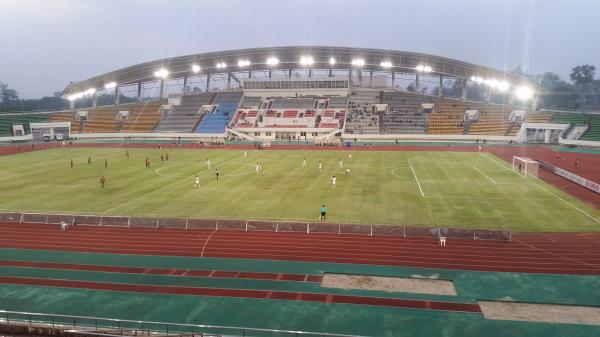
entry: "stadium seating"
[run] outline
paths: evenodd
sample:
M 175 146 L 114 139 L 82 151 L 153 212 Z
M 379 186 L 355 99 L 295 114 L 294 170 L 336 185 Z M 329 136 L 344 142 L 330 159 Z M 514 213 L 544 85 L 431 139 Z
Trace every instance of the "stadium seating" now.
M 435 102 L 435 110 L 430 114 L 428 124 L 428 134 L 441 134 L 458 135 L 463 133 L 465 124 L 464 119 L 465 105 L 463 102 L 446 100 L 439 100 Z
M 527 113 L 526 122 L 531 123 L 548 123 L 551 121 L 552 115 L 551 113 L 542 112 L 538 111 L 531 111 Z
M 143 103 L 135 104 L 129 108 L 129 117 L 123 121 L 119 131 L 122 132 L 142 132 L 140 133 L 150 132 L 154 129 L 161 117 L 160 109 L 162 105 L 168 102 L 165 100 L 160 100 Z
M 479 116 L 478 120 L 470 125 L 469 132 L 470 135 L 507 135 L 510 125 L 508 118 L 513 107 L 503 106 L 493 106 L 481 104 L 471 104 L 467 106 L 467 110 L 479 110 Z
M 241 104 L 241 108 L 254 108 L 254 109 L 258 108 L 261 101 L 262 100 L 261 97 L 244 96 L 244 97 Z
M 586 124 L 588 117 L 588 115 L 581 113 L 557 113 L 552 116 L 551 122 L 555 123 L 564 124 L 578 125 L 582 125 Z
M 421 112 L 421 103 L 430 103 L 431 99 L 424 96 L 407 93 L 393 92 L 395 93 L 383 93 L 383 99 L 382 103 L 388 104 L 388 112 L 383 115 L 383 130 L 385 134 L 425 134 L 426 128 L 426 122 L 427 116 Z
M 76 114 L 72 112 L 55 113 L 50 116 L 50 121 L 55 122 L 71 122 L 71 133 L 79 133 L 80 129 L 83 133 L 104 133 L 127 132 L 151 132 L 160 118 L 160 109 L 161 105 L 166 104 L 166 100 L 151 101 L 99 107 L 88 109 L 88 120 L 81 122 L 76 120 Z M 129 111 L 129 117 L 122 121 L 117 121 L 117 115 L 119 111 Z
M 332 109 L 346 109 L 348 104 L 348 100 L 347 97 L 335 96 L 333 97 L 328 97 L 328 101 L 327 108 Z
M 372 111 L 372 107 L 379 102 L 379 91 L 367 90 L 354 90 L 351 94 L 348 100 L 348 114 L 345 127 L 346 133 L 355 134 L 378 134 L 380 130 L 379 116 Z
M 595 141 L 600 141 L 600 116 L 594 115 L 596 116 L 591 116 L 589 117 L 588 130 L 583 134 L 581 138 L 582 140 Z
M 221 92 L 223 93 L 218 93 L 213 104 L 218 106 L 215 110 L 205 115 L 195 132 L 200 133 L 223 133 L 229 124 L 237 110 L 243 95 L 241 92 Z
M 201 118 L 200 109 L 203 105 L 210 105 L 215 97 L 215 93 L 200 93 L 193 95 L 187 95 L 182 97 L 181 105 L 172 107 L 168 113 L 163 117 L 155 128 L 155 132 L 192 132 L 199 119 Z
M 13 124 L 22 124 L 25 132 L 27 134 L 31 133 L 30 128 L 30 123 L 43 122 L 47 122 L 49 117 L 47 114 L 13 114 L 9 115 L 0 115 L 0 137 L 11 136 L 13 135 Z
M 290 97 L 292 98 L 286 97 L 274 97 L 273 102 L 270 109 L 299 109 L 304 110 L 313 108 L 315 99 L 313 98 L 298 98 Z

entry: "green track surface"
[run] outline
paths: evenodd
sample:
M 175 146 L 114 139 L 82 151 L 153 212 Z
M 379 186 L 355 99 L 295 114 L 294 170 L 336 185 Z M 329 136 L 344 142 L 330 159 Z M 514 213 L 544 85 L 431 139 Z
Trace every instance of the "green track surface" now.
M 9 310 L 176 323 L 201 324 L 358 334 L 372 336 L 596 336 L 600 331 L 598 326 L 499 321 L 487 320 L 480 314 L 313 302 L 182 295 L 171 295 L 12 285 L 0 285 L 0 309 Z M 315 283 L 193 277 L 146 275 L 115 273 L 50 270 L 46 269 L 6 267 L 0 268 L 0 275 L 154 285 L 159 284 L 251 289 L 266 289 L 290 291 L 340 293 L 345 294 L 473 303 L 479 300 L 511 300 L 525 302 L 591 305 L 600 304 L 600 278 L 589 276 L 480 272 L 437 269 L 259 260 L 149 256 L 80 253 L 10 249 L 0 249 L 0 258 L 7 260 L 128 266 L 155 268 L 174 268 L 230 270 L 321 275 L 325 272 L 390 276 L 413 276 L 434 277 L 453 281 L 459 296 L 441 296 L 369 291 L 326 289 Z
M 317 221 L 319 206 L 327 203 L 329 220 L 333 222 L 349 223 L 422 225 L 450 227 L 505 228 L 523 231 L 593 231 L 598 229 L 599 211 L 540 180 L 523 178 L 512 172 L 509 165 L 490 154 L 455 152 L 404 152 L 382 151 L 355 152 L 351 163 L 344 151 L 249 151 L 249 158 L 243 159 L 241 150 L 170 150 L 170 161 L 161 162 L 159 149 L 129 149 L 132 158 L 126 159 L 124 149 L 88 148 L 63 148 L 0 157 L 0 211 L 18 211 L 174 217 Z M 344 159 L 344 165 L 351 168 L 351 176 L 346 176 L 338 165 L 339 158 Z M 98 180 L 102 174 L 108 179 L 106 189 L 100 190 Z M 193 189 L 193 176 L 200 175 L 201 188 Z M 264 166 L 261 175 L 254 172 L 256 161 Z M 144 159 L 147 155 L 153 164 L 150 169 L 144 167 Z M 333 175 L 338 177 L 337 188 L 333 189 L 330 182 Z M 221 170 L 221 179 L 217 183 L 214 172 L 215 167 Z M 316 168 L 319 161 L 323 161 L 324 169 L 320 174 Z M 209 157 L 213 168 L 208 170 L 205 162 Z M 307 159 L 309 168 L 302 168 L 303 157 Z M 75 168 L 69 169 L 69 159 L 74 159 Z M 88 156 L 92 157 L 93 165 L 86 165 Z M 103 167 L 105 158 L 109 164 L 108 170 Z

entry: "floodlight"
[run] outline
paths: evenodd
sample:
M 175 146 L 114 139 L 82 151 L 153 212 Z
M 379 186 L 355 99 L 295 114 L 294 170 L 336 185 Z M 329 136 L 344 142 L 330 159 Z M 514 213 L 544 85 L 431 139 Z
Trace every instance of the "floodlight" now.
M 104 84 L 105 89 L 112 89 L 116 87 L 117 85 L 117 83 L 113 81 L 113 82 L 106 83 L 105 86 Z
M 392 63 L 389 61 L 382 61 L 380 64 L 381 67 L 386 68 L 390 68 L 392 67 Z
M 154 72 L 154 75 L 155 77 L 164 78 L 168 77 L 169 73 L 169 71 L 167 69 L 163 68 L 160 69 Z
M 73 101 L 77 99 L 76 95 L 75 94 L 71 94 L 73 95 L 68 96 L 68 100 L 71 101 Z
M 475 82 L 479 84 L 483 83 L 484 81 L 485 80 L 481 77 L 476 76 L 472 76 L 471 79 L 471 81 Z
M 492 88 L 495 88 L 499 86 L 499 81 L 495 79 L 488 79 L 484 81 L 485 84 Z
M 238 66 L 241 67 L 245 67 L 250 65 L 250 61 L 248 60 L 239 60 L 238 62 Z
M 419 72 L 423 72 L 428 73 L 433 71 L 432 67 L 425 65 L 417 65 L 415 69 Z
M 300 64 L 303 66 L 308 66 L 308 67 L 314 64 L 314 59 L 310 56 L 302 56 L 300 60 Z
M 195 64 L 193 64 L 191 68 L 193 73 L 198 73 L 201 69 L 201 67 L 199 65 Z
M 96 89 L 95 88 L 91 88 L 85 91 L 86 96 L 87 95 L 93 95 L 96 91 Z
M 365 62 L 364 59 L 353 59 L 351 62 L 352 65 L 355 66 L 359 67 L 364 66 Z
M 510 84 L 506 81 L 500 81 L 498 85 L 498 90 L 502 91 L 506 91 L 508 88 L 509 90 Z
M 336 62 L 335 57 L 334 59 L 333 57 L 329 59 L 329 63 L 331 66 L 335 65 Z
M 528 100 L 532 98 L 534 93 L 533 89 L 527 86 L 523 85 L 523 86 L 518 87 L 515 91 L 516 96 L 521 100 Z
M 273 66 L 277 65 L 279 62 L 279 60 L 275 57 L 271 57 L 267 59 L 266 62 L 268 65 Z
M 224 62 L 219 62 L 221 63 L 217 63 L 216 66 L 217 69 L 223 69 L 227 67 L 227 64 Z

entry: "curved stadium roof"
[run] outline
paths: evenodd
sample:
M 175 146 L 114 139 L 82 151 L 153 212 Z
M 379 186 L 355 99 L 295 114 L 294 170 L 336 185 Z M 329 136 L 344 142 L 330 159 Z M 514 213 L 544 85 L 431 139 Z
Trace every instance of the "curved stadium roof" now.
M 354 68 L 351 61 L 359 58 L 364 60 L 363 70 L 384 71 L 391 71 L 407 73 L 415 73 L 417 65 L 426 65 L 432 68 L 430 75 L 440 75 L 464 79 L 468 79 L 474 76 L 484 78 L 493 78 L 499 80 L 505 80 L 513 84 L 525 82 L 530 85 L 537 85 L 524 78 L 486 67 L 452 59 L 420 53 L 374 49 L 318 46 L 292 46 L 286 47 L 255 48 L 204 53 L 157 60 L 139 64 L 120 69 L 68 85 L 62 93 L 66 95 L 84 91 L 90 88 L 103 88 L 106 83 L 115 82 L 121 85 L 158 80 L 153 73 L 158 69 L 163 67 L 168 69 L 170 78 L 252 70 L 281 69 L 307 69 L 299 63 L 301 57 L 310 55 L 314 61 L 311 68 L 316 69 L 345 69 Z M 280 62 L 275 66 L 267 65 L 267 59 L 271 57 L 276 57 Z M 248 60 L 251 65 L 243 68 L 238 67 L 238 60 Z M 193 72 L 191 67 L 195 64 L 202 68 L 199 74 Z M 380 62 L 391 62 L 393 68 L 383 68 Z M 224 63 L 228 65 L 226 69 L 217 68 L 217 63 Z M 332 66 L 329 62 L 332 57 L 336 63 Z

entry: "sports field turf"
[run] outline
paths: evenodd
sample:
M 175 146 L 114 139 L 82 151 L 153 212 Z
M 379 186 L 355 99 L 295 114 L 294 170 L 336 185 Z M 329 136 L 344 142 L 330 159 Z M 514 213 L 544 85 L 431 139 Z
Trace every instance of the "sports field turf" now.
M 459 152 L 428 152 L 356 151 L 350 163 L 345 151 L 248 151 L 248 158 L 243 158 L 241 150 L 129 149 L 130 159 L 126 158 L 125 149 L 107 148 L 62 148 L 0 157 L 0 211 L 18 211 L 176 217 L 318 221 L 319 206 L 326 203 L 330 222 L 396 224 L 453 227 L 504 228 L 526 231 L 567 231 L 596 230 L 600 224 L 600 211 L 537 179 L 524 179 L 513 172 L 507 163 L 490 154 Z M 99 184 L 101 174 L 107 178 L 106 188 L 101 190 Z M 200 175 L 201 188 L 194 189 L 194 177 Z M 151 169 L 143 166 L 146 155 L 151 159 Z M 161 162 L 160 153 L 170 154 L 170 160 Z M 259 175 L 254 171 L 257 161 L 264 170 Z M 335 174 L 337 178 L 337 187 L 332 189 L 331 178 Z M 323 162 L 323 173 L 317 170 L 318 161 Z M 219 182 L 214 175 L 217 167 L 221 174 Z M 338 168 L 338 158 L 343 160 L 345 168 Z M 212 161 L 212 169 L 207 169 L 206 158 Z M 308 162 L 308 168 L 301 167 L 304 157 Z M 343 173 L 348 166 L 351 170 L 349 177 Z M 92 166 L 87 165 L 88 156 L 92 158 Z M 74 168 L 70 169 L 69 160 L 74 160 Z M 108 159 L 108 168 L 104 168 L 104 159 Z

